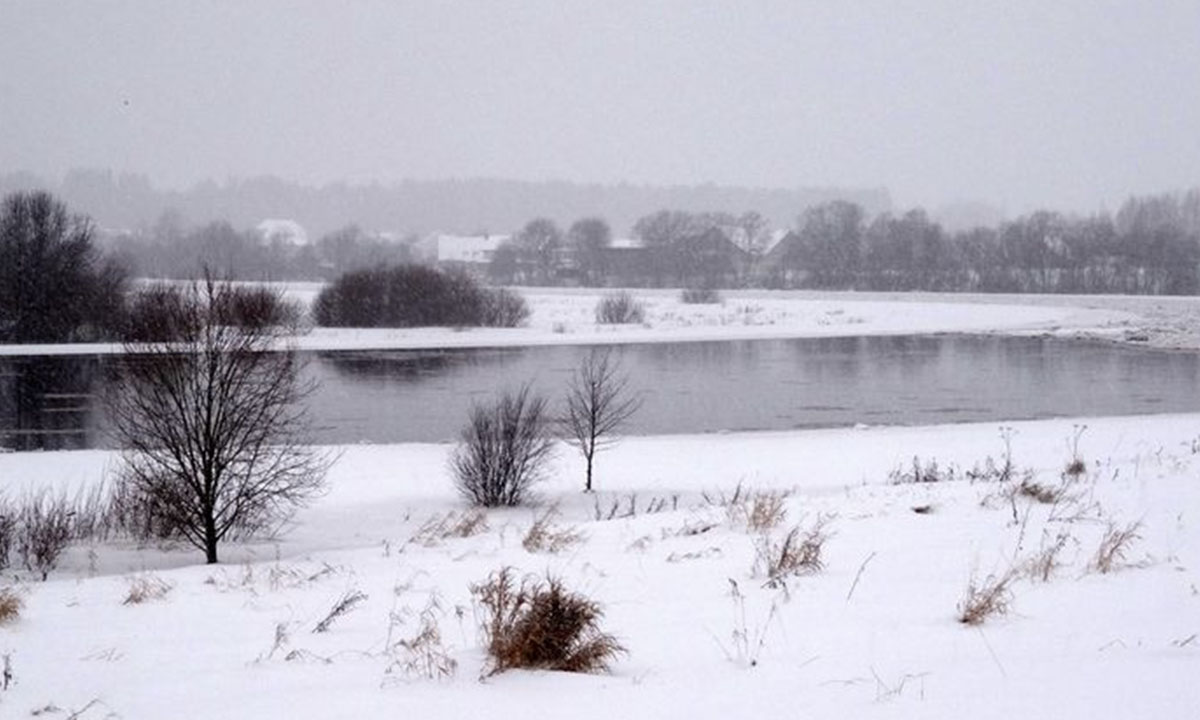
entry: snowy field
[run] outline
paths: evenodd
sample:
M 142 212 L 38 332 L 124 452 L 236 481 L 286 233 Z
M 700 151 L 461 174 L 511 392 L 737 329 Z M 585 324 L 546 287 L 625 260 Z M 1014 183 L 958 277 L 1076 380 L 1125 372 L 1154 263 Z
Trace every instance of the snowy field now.
M 665 342 L 936 333 L 1004 333 L 1094 337 L 1122 340 L 1153 322 L 1138 314 L 1139 305 L 1094 307 L 1089 297 L 1062 304 L 1027 304 L 1007 295 L 1008 303 L 989 296 L 927 295 L 915 302 L 891 295 L 755 291 L 728 291 L 720 304 L 700 305 L 681 303 L 678 290 L 636 290 L 631 292 L 645 307 L 645 321 L 637 325 L 598 325 L 593 312 L 601 291 L 521 288 L 532 313 L 526 328 L 314 329 L 295 340 L 296 347 L 307 350 L 396 349 L 527 346 L 536 345 Z M 0 345 L 0 355 L 35 354 L 90 354 L 120 352 L 119 344 L 76 344 L 72 345 Z M 286 284 L 286 295 L 307 307 L 322 286 L 313 282 Z
M 274 542 L 227 546 L 223 566 L 207 567 L 187 548 L 76 547 L 47 582 L 20 581 L 25 606 L 18 621 L 0 629 L 0 653 L 10 656 L 14 680 L 0 696 L 0 716 L 64 717 L 95 702 L 81 717 L 195 718 L 520 717 L 919 717 L 1191 718 L 1200 703 L 1200 515 L 1200 415 L 1088 420 L 1076 447 L 1087 471 L 1064 480 L 1078 419 L 1013 424 L 1010 451 L 1020 477 L 1061 494 L 1048 502 L 1005 491 L 1018 486 L 987 477 L 987 458 L 1002 466 L 1005 449 L 998 424 L 774 433 L 630 438 L 598 459 L 598 494 L 580 494 L 582 464 L 562 447 L 534 508 L 488 512 L 485 527 L 464 538 L 449 532 L 466 511 L 450 486 L 446 444 L 342 447 L 326 496 L 300 514 L 291 533 Z M 505 564 L 533 574 L 553 573 L 605 605 L 605 626 L 629 649 L 608 674 L 589 676 L 519 671 L 479 680 L 484 663 L 469 586 Z M 0 474 L 14 493 L 22 486 L 76 487 L 100 481 L 115 458 L 106 452 L 0 454 Z M 809 529 L 822 517 L 828 524 L 819 570 L 769 586 L 755 547 L 780 540 L 792 526 Z M 1010 610 L 971 628 L 956 619 L 968 583 L 1011 571 Z M 437 622 L 454 675 L 430 680 L 396 642 L 416 635 L 422 613 Z M 559 552 L 529 551 L 521 543 L 538 512 L 557 504 L 556 526 L 582 535 Z M 729 503 L 740 486 L 744 493 L 784 492 L 786 517 L 767 530 L 747 527 L 745 503 Z M 1105 530 L 1140 522 L 1136 538 L 1106 574 L 1091 566 Z M 356 589 L 368 598 L 321 635 L 311 632 L 339 598 Z M 897 484 L 915 456 L 938 463 L 942 482 Z M 138 579 L 170 587 L 161 599 L 123 605 Z M 1044 577 L 1029 564 L 1057 545 L 1053 566 Z
M 1200 699 L 1200 414 L 985 424 L 629 438 L 597 459 L 597 494 L 582 494 L 582 460 L 560 446 L 534 507 L 491 511 L 468 534 L 453 532 L 469 516 L 446 468 L 450 445 L 413 444 L 335 447 L 328 493 L 298 515 L 289 532 L 274 540 L 224 546 L 221 566 L 204 566 L 202 554 L 185 547 L 137 547 L 125 542 L 76 545 L 45 583 L 11 567 L 5 576 L 25 602 L 18 619 L 0 627 L 0 657 L 7 657 L 13 678 L 0 694 L 0 718 L 64 718 L 661 717 L 1193 718 Z M 1035 333 L 1131 340 L 1161 316 L 1187 326 L 1196 302 L 1070 299 L 731 292 L 720 306 L 682 305 L 673 291 L 637 291 L 648 308 L 644 326 L 596 326 L 593 291 L 528 291 L 533 314 L 528 328 L 394 331 L 316 330 L 297 341 L 304 348 L 386 348 L 659 341 L 954 332 Z M 549 572 L 605 606 L 604 626 L 628 649 L 605 675 L 515 671 L 487 678 L 470 587 L 505 565 L 543 578 Z M 119 460 L 107 451 L 0 453 L 0 477 L 10 498 L 43 487 L 74 493 L 104 481 Z M 772 581 L 763 562 L 793 527 L 808 532 L 822 522 L 826 535 L 817 565 Z M 1009 607 L 973 626 L 958 621 L 968 584 L 986 585 L 989 577 L 1010 580 L 998 597 Z M 449 676 L 435 678 L 405 646 L 425 624 L 437 624 Z M 553 527 L 577 538 L 555 552 L 525 548 L 523 541 L 534 520 L 551 511 Z M 1095 559 L 1107 531 L 1134 527 L 1134 536 L 1103 573 Z M 763 528 L 748 520 L 756 497 L 780 496 L 786 516 Z M 367 598 L 323 633 L 312 632 L 339 599 L 357 590 Z M 925 470 L 936 460 L 938 482 L 910 483 L 914 456 Z M 125 604 L 138 585 L 163 590 L 160 598 Z M 1015 479 L 996 479 L 1006 453 L 1008 436 Z M 312 298 L 316 286 L 291 286 L 293 297 Z M 1085 472 L 1063 473 L 1077 453 Z M 96 346 L 72 346 L 55 352 L 97 352 Z

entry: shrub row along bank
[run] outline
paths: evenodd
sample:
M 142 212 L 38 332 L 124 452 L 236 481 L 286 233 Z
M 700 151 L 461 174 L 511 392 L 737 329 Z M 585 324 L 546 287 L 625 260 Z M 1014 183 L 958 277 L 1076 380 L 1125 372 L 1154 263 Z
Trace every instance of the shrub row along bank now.
M 313 306 L 313 315 L 317 325 L 335 327 L 385 327 L 474 326 L 515 327 L 524 323 L 530 313 L 522 297 L 506 290 L 485 288 L 466 273 L 441 271 L 421 265 L 400 265 L 346 273 L 320 293 Z

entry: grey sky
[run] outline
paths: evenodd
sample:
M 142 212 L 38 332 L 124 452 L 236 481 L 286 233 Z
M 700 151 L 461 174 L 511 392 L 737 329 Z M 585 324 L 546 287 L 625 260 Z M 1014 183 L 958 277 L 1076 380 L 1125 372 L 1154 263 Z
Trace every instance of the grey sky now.
M 268 173 L 309 183 L 484 176 L 585 181 L 776 186 L 888 186 L 899 205 L 979 198 L 1018 213 L 1036 204 L 1082 210 L 1112 207 L 1127 195 L 1200 185 L 1200 2 L 1005 1 L 1001 2 L 721 2 L 443 2 L 301 2 L 279 0 L 244 2 L 49 2 L 0 0 L 0 170 L 25 169 L 52 176 L 82 166 L 145 172 L 157 183 L 176 187 L 207 178 Z

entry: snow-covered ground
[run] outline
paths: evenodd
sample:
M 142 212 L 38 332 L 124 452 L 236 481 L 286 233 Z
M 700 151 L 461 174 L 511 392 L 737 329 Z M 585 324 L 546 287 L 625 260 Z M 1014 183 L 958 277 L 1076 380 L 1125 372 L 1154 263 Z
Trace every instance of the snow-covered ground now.
M 990 424 L 629 438 L 597 460 L 598 493 L 581 494 L 582 463 L 569 447 L 560 447 L 534 507 L 487 512 L 487 529 L 467 537 L 441 536 L 468 511 L 453 489 L 446 462 L 451 446 L 420 444 L 335 448 L 328 493 L 299 514 L 290 532 L 273 541 L 225 545 L 222 566 L 204 566 L 195 550 L 106 543 L 74 546 L 45 583 L 10 567 L 0 585 L 17 587 L 25 604 L 18 619 L 0 627 L 0 652 L 13 676 L 0 695 L 0 717 L 158 718 L 559 717 L 920 717 L 1192 718 L 1200 704 L 1200 432 L 1200 415 L 1014 422 L 1009 432 Z M 526 289 L 533 316 L 521 329 L 315 330 L 297 341 L 304 349 L 408 348 L 961 332 L 1075 335 L 1180 347 L 1200 347 L 1200 302 L 1194 299 L 728 292 L 722 305 L 683 305 L 674 291 L 634 291 L 648 309 L 643 326 L 597 326 L 591 316 L 599 292 Z M 605 624 L 630 651 L 602 676 L 517 671 L 480 680 L 484 662 L 470 586 L 506 564 L 535 575 L 553 574 L 605 605 Z M 119 461 L 111 452 L 0 453 L 0 483 L 9 498 L 43 486 L 73 492 L 103 481 Z M 806 529 L 827 520 L 822 570 L 770 587 L 756 548 L 780 542 L 791 527 Z M 452 678 L 430 679 L 412 670 L 398 641 L 417 634 L 422 614 L 437 621 L 446 653 L 458 664 Z M 956 620 L 967 585 L 1013 570 L 1010 611 L 971 628 Z M 1005 483 L 967 474 L 1001 462 L 1007 433 L 1016 466 L 1043 487 L 1065 490 L 1056 503 L 1005 495 Z M 578 531 L 583 539 L 556 553 L 527 551 L 521 541 L 537 514 L 553 505 L 557 527 Z M 750 529 L 731 496 L 786 491 L 786 518 L 768 531 Z M 1111 573 L 1090 567 L 1105 531 L 1133 523 L 1138 537 Z M 941 483 L 895 484 L 916 456 L 954 475 Z M 311 629 L 351 590 L 368 598 L 322 634 Z M 0 347 L 0 353 L 120 351 L 117 346 Z M 170 588 L 160 600 L 123 604 L 138 581 Z M 1072 483 L 1062 479 L 1074 436 L 1088 471 Z M 1060 547 L 1048 580 L 1027 571 L 1029 561 Z M 292 297 L 311 300 L 318 286 L 292 285 Z
M 521 288 L 532 312 L 527 326 L 519 328 L 470 328 L 368 329 L 316 328 L 295 340 L 296 347 L 307 350 L 400 349 L 618 343 L 671 342 L 734 339 L 763 339 L 935 333 L 1003 333 L 1101 337 L 1119 340 L 1142 330 L 1143 318 L 1126 307 L 1093 307 L 1089 297 L 1062 304 L 1029 304 L 1016 295 L 998 305 L 992 296 L 926 295 L 915 301 L 892 295 L 755 291 L 727 291 L 718 305 L 682 304 L 677 290 L 636 290 L 631 292 L 645 307 L 645 321 L 636 325 L 599 325 L 593 314 L 602 291 Z M 75 344 L 71 345 L 0 345 L 0 355 L 35 354 L 90 354 L 120 352 L 119 344 Z M 308 307 L 321 286 L 314 283 L 286 284 L 286 294 Z
M 9 656 L 14 681 L 0 695 L 0 717 L 65 717 L 95 701 L 81 717 L 165 718 L 554 717 L 918 717 L 1192 718 L 1200 704 L 1200 454 L 1200 415 L 1014 423 L 1011 435 L 1012 460 L 1042 485 L 1058 489 L 1080 423 L 1078 451 L 1088 468 L 1056 504 L 1006 498 L 996 480 L 968 480 L 965 473 L 1005 450 L 998 424 L 631 438 L 598 459 L 598 494 L 580 494 L 582 462 L 563 447 L 539 493 L 542 506 L 558 503 L 557 525 L 576 528 L 585 538 L 558 553 L 528 552 L 521 543 L 537 509 L 490 511 L 486 530 L 468 537 L 441 537 L 426 523 L 465 510 L 450 485 L 445 444 L 341 447 L 328 494 L 298 516 L 295 528 L 276 542 L 226 546 L 224 566 L 203 566 L 196 551 L 105 545 L 75 548 L 47 582 L 21 581 L 26 606 L 16 622 L 0 628 L 0 654 Z M 533 574 L 553 573 L 605 605 L 605 624 L 629 650 L 606 675 L 584 676 L 520 671 L 479 680 L 483 660 L 469 586 L 505 564 Z M 794 524 L 807 529 L 820 517 L 829 517 L 821 571 L 770 588 L 755 559 L 761 536 L 721 503 L 737 489 L 787 491 L 786 518 L 767 534 L 777 543 Z M 105 451 L 0 454 L 0 474 L 11 494 L 27 486 L 78 486 L 99 481 L 116 458 Z M 970 580 L 1018 568 L 1061 538 L 1060 564 L 1045 582 L 1023 574 L 1012 584 L 1011 611 L 972 628 L 957 622 L 957 607 Z M 435 617 L 457 673 L 439 681 L 400 671 L 406 656 L 393 643 L 416 634 L 422 610 Z M 1113 573 L 1088 568 L 1109 523 L 1141 523 L 1137 539 Z M 891 471 L 908 469 L 914 455 L 954 470 L 957 479 L 925 484 L 892 484 Z M 311 631 L 335 602 L 352 589 L 369 598 L 320 635 Z M 160 600 L 122 604 L 138 578 L 160 580 L 172 588 Z

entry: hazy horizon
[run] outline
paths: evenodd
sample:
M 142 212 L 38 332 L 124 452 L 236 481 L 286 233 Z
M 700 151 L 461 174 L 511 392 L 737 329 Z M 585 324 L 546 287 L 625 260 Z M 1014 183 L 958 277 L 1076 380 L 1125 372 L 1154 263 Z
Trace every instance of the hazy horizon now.
M 483 178 L 604 184 L 770 188 L 887 188 L 898 207 L 982 201 L 1012 216 L 1041 206 L 1083 213 L 1116 206 L 1128 196 L 1200 185 L 1200 96 L 1200 3 L 999 2 L 966 6 L 949 2 L 765 2 L 746 7 L 694 2 L 637 3 L 529 2 L 519 4 L 362 2 L 144 3 L 124 2 L 7 3 L 0 7 L 0 24 L 15 29 L 0 48 L 0 169 L 58 178 L 74 167 L 143 174 L 159 188 L 186 188 L 203 181 L 268 175 L 305 185 Z

